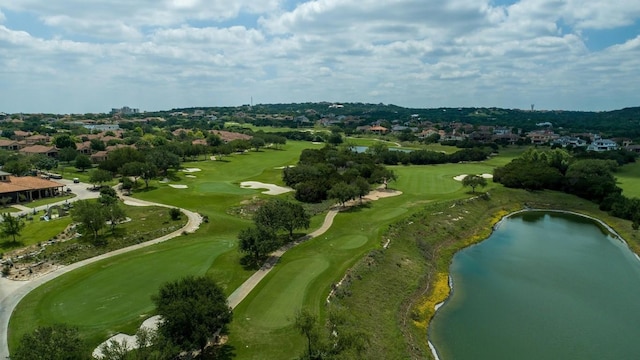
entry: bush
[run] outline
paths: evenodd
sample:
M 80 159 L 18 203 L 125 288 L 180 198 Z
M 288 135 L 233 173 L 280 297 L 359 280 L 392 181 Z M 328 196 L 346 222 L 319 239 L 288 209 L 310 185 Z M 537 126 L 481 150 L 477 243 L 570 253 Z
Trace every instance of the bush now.
M 177 208 L 171 208 L 169 211 L 170 216 L 172 220 L 179 220 L 181 216 L 181 211 Z

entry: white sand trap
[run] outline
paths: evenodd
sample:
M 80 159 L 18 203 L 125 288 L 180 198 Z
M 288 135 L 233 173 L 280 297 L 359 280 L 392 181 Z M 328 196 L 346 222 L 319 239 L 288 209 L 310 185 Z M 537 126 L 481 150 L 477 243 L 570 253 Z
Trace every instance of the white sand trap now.
M 170 184 L 169 186 L 173 188 L 180 189 L 185 189 L 189 187 L 187 185 L 175 184 Z
M 485 173 L 483 174 L 479 174 L 477 175 L 486 179 L 492 179 L 494 175 Z M 462 174 L 457 176 L 456 177 L 455 175 L 454 180 L 458 181 L 462 181 L 466 176 L 469 176 L 466 174 Z
M 294 165 L 286 165 L 288 166 L 284 166 L 274 167 L 274 169 L 278 169 L 291 168 L 296 166 Z
M 196 176 L 192 175 L 185 175 L 186 178 L 196 178 Z
M 187 173 L 196 172 L 203 171 L 200 168 L 186 168 L 181 170 L 184 172 L 189 172 Z
M 102 347 L 109 344 L 113 341 L 121 344 L 126 347 L 127 350 L 132 350 L 138 347 L 137 336 L 120 333 L 113 336 L 101 344 L 94 350 L 92 354 L 94 358 L 98 359 L 102 359 L 104 355 L 102 351 Z M 141 324 L 140 328 L 145 329 L 149 331 L 155 332 L 158 328 L 161 319 L 162 318 L 158 315 L 151 317 L 147 319 Z
M 215 161 L 217 160 L 216 156 L 210 156 L 210 160 Z
M 259 189 L 268 189 L 262 193 L 272 195 L 277 195 L 292 191 L 293 189 L 286 187 L 279 186 L 272 184 L 268 184 L 260 182 L 252 181 L 247 181 L 240 184 L 242 188 Z
M 321 145 L 325 143 L 321 142 L 312 142 L 312 144 L 317 145 Z

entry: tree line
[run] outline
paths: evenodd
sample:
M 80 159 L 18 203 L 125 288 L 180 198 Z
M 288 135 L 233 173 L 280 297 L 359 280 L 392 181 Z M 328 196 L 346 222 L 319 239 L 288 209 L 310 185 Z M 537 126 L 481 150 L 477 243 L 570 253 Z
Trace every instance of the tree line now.
M 582 153 L 578 156 L 574 156 L 565 150 L 555 149 L 548 151 L 542 151 L 532 148 L 506 165 L 494 170 L 494 181 L 512 188 L 521 188 L 529 190 L 538 190 L 547 189 L 561 191 L 584 198 L 599 204 L 600 209 L 608 212 L 614 216 L 633 221 L 633 227 L 637 229 L 640 225 L 640 198 L 629 198 L 622 195 L 622 189 L 617 186 L 614 174 L 623 163 L 634 162 L 636 157 L 633 153 L 627 153 L 622 156 L 618 156 L 613 152 L 607 155 L 598 153 Z M 597 158 L 588 158 L 590 154 Z M 606 158 L 602 157 L 611 157 L 616 159 Z

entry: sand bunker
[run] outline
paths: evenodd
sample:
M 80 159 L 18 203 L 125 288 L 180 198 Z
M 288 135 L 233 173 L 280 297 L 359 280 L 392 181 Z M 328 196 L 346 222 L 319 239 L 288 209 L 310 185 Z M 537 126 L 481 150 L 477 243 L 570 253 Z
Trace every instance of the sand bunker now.
M 187 173 L 196 172 L 203 171 L 200 168 L 186 168 L 181 170 L 184 172 L 189 172 Z
M 189 187 L 187 185 L 173 184 L 168 185 L 173 188 L 180 189 L 185 189 Z
M 485 173 L 483 174 L 478 174 L 478 176 L 480 176 L 486 179 L 492 179 L 494 175 Z M 458 181 L 462 181 L 466 176 L 469 176 L 466 174 L 462 174 L 457 176 L 456 177 L 455 175 L 454 180 Z
M 295 167 L 295 165 L 286 165 L 288 166 L 284 166 L 274 167 L 274 169 L 282 169 Z
M 185 175 L 186 178 L 196 178 L 196 176 L 192 175 Z
M 293 189 L 286 187 L 279 186 L 272 184 L 268 184 L 260 182 L 252 181 L 247 181 L 240 184 L 242 188 L 257 189 L 266 189 L 268 190 L 261 193 L 271 195 L 277 195 L 292 191 Z
M 104 356 L 102 349 L 103 346 L 108 345 L 113 342 L 119 343 L 129 351 L 138 348 L 137 337 L 136 335 L 129 335 L 120 333 L 113 336 L 101 344 L 94 350 L 92 354 L 94 358 L 99 359 L 103 358 Z M 140 329 L 145 329 L 149 331 L 153 332 L 157 331 L 159 324 L 162 319 L 158 314 L 147 319 L 141 324 Z

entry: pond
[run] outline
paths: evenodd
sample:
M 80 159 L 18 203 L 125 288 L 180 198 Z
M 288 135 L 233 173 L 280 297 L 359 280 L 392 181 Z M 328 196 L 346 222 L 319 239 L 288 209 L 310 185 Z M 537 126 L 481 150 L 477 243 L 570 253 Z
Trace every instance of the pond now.
M 367 146 L 351 146 L 352 150 L 357 153 L 363 153 L 367 151 L 369 147 Z M 414 150 L 408 149 L 398 148 L 394 147 L 390 147 L 389 150 L 390 151 L 396 151 L 407 152 L 407 153 L 412 151 Z
M 429 339 L 442 359 L 626 359 L 637 358 L 640 351 L 640 260 L 621 240 L 593 220 L 576 215 L 552 212 L 526 212 L 503 219 L 489 239 L 455 254 L 450 270 L 453 287 L 452 295 L 436 314 L 429 329 Z

